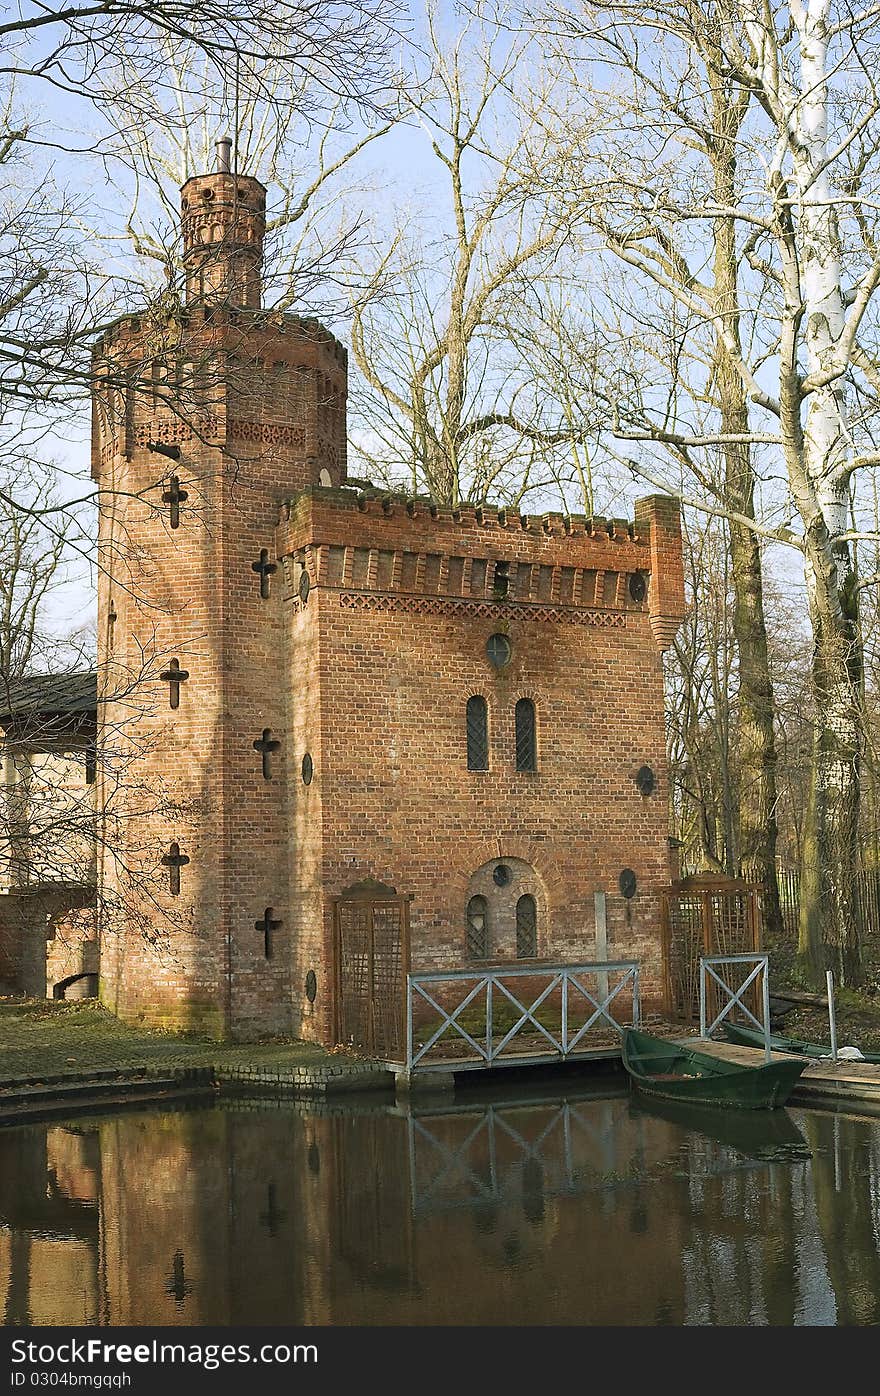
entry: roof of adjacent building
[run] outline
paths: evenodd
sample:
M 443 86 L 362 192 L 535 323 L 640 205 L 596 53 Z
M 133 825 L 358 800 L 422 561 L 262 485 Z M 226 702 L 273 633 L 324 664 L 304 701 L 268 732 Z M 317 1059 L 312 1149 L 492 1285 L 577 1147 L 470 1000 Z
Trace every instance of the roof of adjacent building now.
M 7 685 L 0 681 L 0 723 L 7 718 L 47 715 L 70 715 L 95 713 L 97 705 L 97 671 L 91 670 L 54 674 L 36 674 L 9 681 Z

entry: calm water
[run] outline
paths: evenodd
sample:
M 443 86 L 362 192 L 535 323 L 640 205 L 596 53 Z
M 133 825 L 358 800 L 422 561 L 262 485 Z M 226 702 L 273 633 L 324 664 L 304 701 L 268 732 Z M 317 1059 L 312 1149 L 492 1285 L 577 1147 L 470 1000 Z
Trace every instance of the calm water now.
M 880 1120 L 797 1110 L 701 1120 L 637 1106 L 627 1094 L 551 1093 L 544 1087 L 410 1111 L 383 1103 L 344 1108 L 245 1103 L 103 1116 L 0 1130 L 0 1288 L 7 1324 L 640 1324 L 874 1324 L 880 1322 Z

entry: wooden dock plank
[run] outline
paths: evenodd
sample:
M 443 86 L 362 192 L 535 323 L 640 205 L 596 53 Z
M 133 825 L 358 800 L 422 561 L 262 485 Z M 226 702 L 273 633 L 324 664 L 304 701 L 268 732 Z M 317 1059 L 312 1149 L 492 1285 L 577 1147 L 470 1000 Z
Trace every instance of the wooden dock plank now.
M 830 1099 L 836 1097 L 871 1099 L 880 1096 L 880 1064 L 848 1060 L 826 1061 L 813 1058 L 799 1058 L 810 1062 L 792 1092 L 791 1099 L 823 1098 Z M 759 1065 L 766 1059 L 762 1050 L 707 1039 L 689 1038 L 685 1040 L 692 1046 L 711 1055 L 746 1066 Z M 794 1055 L 771 1052 L 771 1061 L 781 1061 Z

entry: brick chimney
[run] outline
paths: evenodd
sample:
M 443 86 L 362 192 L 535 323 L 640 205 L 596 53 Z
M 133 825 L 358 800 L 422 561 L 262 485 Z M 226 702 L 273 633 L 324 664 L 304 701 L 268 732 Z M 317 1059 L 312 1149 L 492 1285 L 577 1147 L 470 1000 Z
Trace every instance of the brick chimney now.
M 214 173 L 192 177 L 182 187 L 182 221 L 187 304 L 211 303 L 257 310 L 261 305 L 261 271 L 265 230 L 266 189 L 257 179 L 231 172 L 229 137 L 217 141 L 217 167 Z

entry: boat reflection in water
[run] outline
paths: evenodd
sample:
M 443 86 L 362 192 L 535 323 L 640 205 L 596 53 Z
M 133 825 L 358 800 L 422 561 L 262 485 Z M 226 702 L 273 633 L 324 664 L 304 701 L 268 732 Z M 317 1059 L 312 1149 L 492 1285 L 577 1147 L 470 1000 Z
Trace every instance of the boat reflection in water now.
M 749 1117 L 632 1100 L 624 1090 L 547 1092 L 465 1098 L 411 1109 L 382 1101 L 342 1107 L 239 1102 L 8 1128 L 0 1132 L 0 1292 L 6 1324 L 500 1324 L 875 1323 L 880 1320 L 879 1218 L 871 1178 L 880 1174 L 880 1127 L 876 1121 L 782 1110 Z
M 643 1102 L 635 1099 L 630 1106 L 634 1114 L 646 1114 L 675 1124 L 684 1130 L 695 1131 L 749 1158 L 774 1161 L 808 1159 L 812 1156 L 805 1138 L 786 1109 L 759 1111 L 686 1106 L 657 1098 Z

